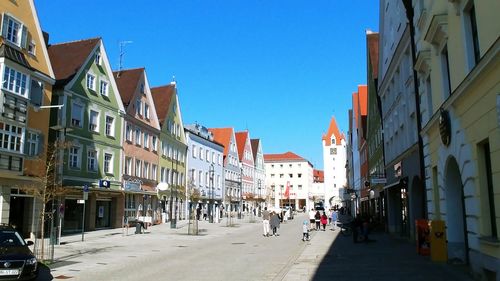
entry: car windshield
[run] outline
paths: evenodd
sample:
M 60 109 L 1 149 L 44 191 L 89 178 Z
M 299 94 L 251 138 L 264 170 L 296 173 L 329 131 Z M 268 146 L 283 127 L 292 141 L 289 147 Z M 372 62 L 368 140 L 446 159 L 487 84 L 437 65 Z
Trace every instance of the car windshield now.
M 7 247 L 22 246 L 26 245 L 24 240 L 16 231 L 12 231 L 6 230 L 8 231 L 1 231 L 0 234 L 0 247 Z

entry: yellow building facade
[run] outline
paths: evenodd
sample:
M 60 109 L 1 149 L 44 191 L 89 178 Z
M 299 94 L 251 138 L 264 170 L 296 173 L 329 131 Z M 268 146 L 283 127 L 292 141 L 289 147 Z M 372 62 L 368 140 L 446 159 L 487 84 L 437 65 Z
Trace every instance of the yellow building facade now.
M 500 8 L 500 2 L 493 0 L 450 0 L 448 1 L 413 1 L 416 49 L 417 57 L 415 67 L 418 73 L 425 161 L 428 215 L 430 220 L 442 220 L 446 223 L 447 249 L 448 260 L 469 265 L 472 272 L 489 280 L 500 280 L 500 243 L 498 234 L 500 226 L 500 44 L 500 22 L 497 15 Z
M 51 104 L 54 74 L 48 57 L 44 35 L 41 29 L 33 0 L 0 1 L 0 76 L 2 80 L 0 86 L 0 137 L 1 141 L 0 150 L 0 223 L 13 224 L 26 237 L 34 233 L 37 226 L 38 210 L 41 205 L 27 190 L 40 184 L 39 176 L 45 171 L 45 161 L 48 136 L 50 111 L 44 108 Z

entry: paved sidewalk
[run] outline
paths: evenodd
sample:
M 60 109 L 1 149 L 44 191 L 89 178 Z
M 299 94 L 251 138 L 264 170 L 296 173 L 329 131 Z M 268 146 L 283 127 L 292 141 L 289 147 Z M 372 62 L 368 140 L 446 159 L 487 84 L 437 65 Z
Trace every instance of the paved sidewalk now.
M 313 232 L 312 238 L 300 256 L 291 264 L 288 272 L 281 278 L 274 280 L 285 280 L 289 281 L 308 280 L 379 280 L 383 281 L 392 280 L 454 280 L 458 281 L 473 280 L 469 275 L 465 266 L 461 266 L 431 262 L 430 257 L 420 256 L 416 253 L 414 245 L 406 240 L 394 238 L 385 233 L 375 233 L 370 235 L 370 238 L 376 241 L 365 243 L 353 243 L 351 236 L 344 236 L 337 231 L 325 231 Z

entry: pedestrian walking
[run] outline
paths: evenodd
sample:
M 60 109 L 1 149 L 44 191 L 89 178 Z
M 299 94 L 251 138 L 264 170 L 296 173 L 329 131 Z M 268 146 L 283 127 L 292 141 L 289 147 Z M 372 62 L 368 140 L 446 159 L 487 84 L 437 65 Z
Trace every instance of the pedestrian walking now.
M 309 220 L 310 226 L 309 224 L 310 230 L 312 230 L 314 229 L 315 221 L 315 213 L 314 209 L 311 209 L 309 212 Z
M 272 235 L 275 236 L 279 236 L 278 231 L 280 224 L 280 220 L 279 216 L 276 212 L 272 212 L 271 214 L 270 221 L 270 226 L 272 231 Z
M 309 228 L 309 224 L 307 220 L 304 220 L 302 228 L 302 235 L 303 233 L 302 241 L 307 241 L 311 240 L 309 238 L 309 233 L 310 229 Z
M 267 211 L 267 206 L 266 208 L 265 206 L 264 211 L 262 211 L 263 227 L 263 236 L 267 237 L 268 235 L 269 237 L 269 230 L 270 224 L 269 226 L 270 214 L 268 210 Z
M 326 229 L 326 226 L 328 222 L 328 218 L 325 212 L 321 215 L 321 216 L 320 220 L 321 224 L 323 227 L 323 231 L 327 230 Z
M 326 214 L 328 219 L 328 224 L 331 224 L 331 214 L 332 210 L 330 208 L 326 210 Z
M 338 214 L 336 210 L 333 210 L 332 215 L 331 213 L 332 229 L 334 232 L 336 229 L 338 218 Z
M 319 211 L 316 211 L 315 218 L 314 216 L 315 220 L 316 230 L 319 231 L 320 229 L 320 225 L 321 215 Z

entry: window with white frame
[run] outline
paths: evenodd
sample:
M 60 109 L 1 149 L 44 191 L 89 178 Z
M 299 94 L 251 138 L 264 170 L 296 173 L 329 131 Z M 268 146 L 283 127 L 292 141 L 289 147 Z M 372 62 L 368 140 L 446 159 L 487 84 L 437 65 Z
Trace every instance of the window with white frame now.
M 137 99 L 136 102 L 136 114 L 138 115 L 142 115 L 142 101 L 139 99 Z
M 192 178 L 193 176 L 192 180 L 192 184 L 195 185 L 196 185 L 197 180 L 197 176 L 196 169 L 193 169 L 192 172 Z
M 2 88 L 18 95 L 25 97 L 27 97 L 27 91 L 28 75 L 18 71 L 15 69 L 5 65 L 4 70 L 4 74 L 3 79 Z
M 114 117 L 110 116 L 107 115 L 106 118 L 105 123 L 106 129 L 105 127 L 105 132 L 107 136 L 114 136 Z
M 108 96 L 108 91 L 109 91 L 108 89 L 109 85 L 107 81 L 102 81 L 101 79 L 100 84 L 100 94 L 104 96 Z
M 126 127 L 126 139 L 128 142 L 132 142 L 132 126 L 129 124 L 127 124 Z
M 16 20 L 10 16 L 4 13 L 4 16 L 2 30 L 2 36 L 8 41 L 20 47 L 24 47 L 25 42 L 27 38 L 27 31 L 25 26 L 20 22 Z
M 152 147 L 153 151 L 157 151 L 157 146 L 158 140 L 156 136 L 152 136 Z
M 79 127 L 82 128 L 83 124 L 83 120 L 82 122 L 83 116 L 83 105 L 82 105 L 78 103 L 72 103 L 71 120 L 71 125 L 75 127 Z
M 150 178 L 153 180 L 157 180 L 157 165 L 153 164 L 152 163 L 151 176 Z
M 125 159 L 125 174 L 128 175 L 132 175 L 132 159 L 133 158 L 127 157 Z
M 94 132 L 98 132 L 99 130 L 99 112 L 92 110 L 90 110 L 89 117 L 89 131 Z
M 480 51 L 478 31 L 476 17 L 476 12 L 475 7 L 473 1 L 470 1 L 473 3 L 464 11 L 465 21 L 465 36 L 466 44 L 467 50 L 466 48 L 469 64 L 469 68 L 470 70 L 479 62 L 480 58 Z
M 96 172 L 98 170 L 97 159 L 97 151 L 93 148 L 88 148 L 87 151 L 87 170 L 92 172 Z
M 113 170 L 113 155 L 110 153 L 105 153 L 104 156 L 104 172 L 107 173 L 113 173 L 112 168 Z
M 35 132 L 32 132 L 28 131 L 27 138 L 28 154 L 30 156 L 34 156 L 38 154 L 39 136 L 39 134 Z
M 141 145 L 141 132 L 140 128 L 136 128 L 135 131 L 135 144 L 137 145 Z
M 168 145 L 168 157 L 171 158 L 173 157 L 173 149 L 171 145 Z
M 91 73 L 87 73 L 86 78 L 86 85 L 88 89 L 95 91 L 95 81 L 96 77 L 92 74 Z
M 203 171 L 199 171 L 198 174 L 199 182 L 199 186 L 202 186 L 203 184 Z
M 195 145 L 194 145 L 192 145 L 192 157 L 195 158 L 196 158 L 196 152 L 197 154 L 196 147 Z
M 137 177 L 141 177 L 142 165 L 141 160 L 136 159 L 135 164 L 135 176 Z
M 73 169 L 79 169 L 80 167 L 80 152 L 81 148 L 78 146 L 71 146 L 69 149 L 69 167 Z
M 143 138 L 144 143 L 142 144 L 144 144 L 144 148 L 149 149 L 149 134 L 146 132 L 144 132 L 143 137 L 144 135 L 144 140 Z
M 144 168 L 143 177 L 147 179 L 149 179 L 150 178 L 149 173 L 150 164 L 148 162 L 144 162 Z
M 162 141 L 162 155 L 165 156 L 166 156 L 168 152 L 167 149 L 167 143 L 166 141 Z
M 163 167 L 161 167 L 160 172 L 160 182 L 166 182 L 166 169 Z
M 96 52 L 95 54 L 95 58 L 94 61 L 96 65 L 101 65 L 101 56 L 100 52 Z
M 4 123 L 0 123 L 0 140 L 1 142 L 0 149 L 8 151 L 17 152 L 23 152 L 23 142 L 25 131 L 23 127 L 16 126 Z
M 146 119 L 149 119 L 150 117 L 150 113 L 149 106 L 146 102 L 144 105 L 144 115 Z
M 201 146 L 199 149 L 199 157 L 202 161 L 203 159 L 203 149 Z
M 210 162 L 210 152 L 207 148 L 206 153 L 206 161 L 209 162 Z

